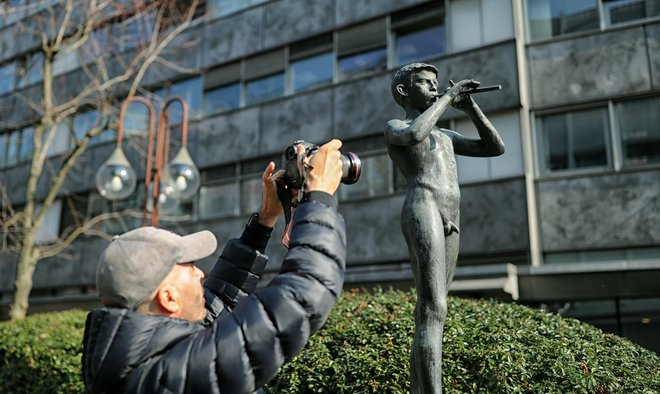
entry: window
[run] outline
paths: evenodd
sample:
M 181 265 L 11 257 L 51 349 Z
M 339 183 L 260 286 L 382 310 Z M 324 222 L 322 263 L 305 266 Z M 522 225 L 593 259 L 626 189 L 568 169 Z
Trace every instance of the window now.
M 278 162 L 280 156 L 260 158 L 240 163 L 240 214 L 248 214 L 258 210 L 262 201 L 262 185 L 261 176 L 267 165 L 271 161 Z
M 219 87 L 205 92 L 205 113 L 210 114 L 221 111 L 231 110 L 240 107 L 240 96 L 241 86 L 239 82 Z
M 386 42 L 387 36 L 386 23 L 385 19 L 378 19 L 371 22 L 351 28 L 343 30 L 338 32 L 337 39 L 339 78 L 343 80 L 354 77 L 377 71 L 385 70 L 387 67 L 387 57 Z
M 0 5 L 8 11 L 8 13 L 0 15 L 0 26 L 9 25 L 23 18 L 25 13 L 24 6 L 24 0 L 7 0 L 5 4 Z
M 14 90 L 15 86 L 16 64 L 12 62 L 4 65 L 0 67 L 0 95 Z
M 606 25 L 612 25 L 659 16 L 660 14 L 660 0 L 603 0 L 604 16 Z
M 208 15 L 212 17 L 216 17 L 228 15 L 239 11 L 246 8 L 259 4 L 267 2 L 269 0 L 207 0 L 207 11 Z
M 21 137 L 18 154 L 18 161 L 20 163 L 29 161 L 31 159 L 34 149 L 34 144 L 33 140 L 34 134 L 34 127 L 28 127 L 23 129 L 21 133 Z
M 537 40 L 544 39 L 566 34 L 595 29 L 599 28 L 599 17 L 597 0 L 527 0 L 527 9 L 530 40 Z
M 54 242 L 58 240 L 60 225 L 60 220 L 62 212 L 62 201 L 58 199 L 53 202 L 46 212 L 44 222 L 35 235 L 35 243 L 38 245 L 42 245 Z M 37 214 L 42 208 L 42 206 L 37 206 Z
M 25 87 L 35 83 L 43 79 L 43 66 L 44 56 L 42 52 L 35 52 L 24 60 L 21 68 L 18 73 L 19 78 L 18 85 L 20 88 Z
M 240 62 L 236 62 L 210 71 L 204 75 L 204 93 L 205 113 L 210 114 L 221 111 L 231 110 L 241 106 Z
M 499 113 L 492 113 L 487 116 L 498 132 L 506 147 L 506 151 L 504 155 L 493 157 L 473 157 L 456 155 L 458 177 L 459 183 L 473 182 L 517 176 L 524 174 L 520 127 L 520 119 L 517 111 L 508 111 Z M 454 130 L 469 138 L 479 138 L 479 135 L 473 123 L 466 117 L 462 117 L 454 122 Z
M 325 85 L 332 82 L 333 72 L 333 53 L 329 52 L 292 62 L 291 67 L 291 78 L 292 90 L 296 92 L 316 87 Z
M 333 77 L 334 57 L 332 50 L 332 35 L 325 35 L 320 37 L 290 46 L 289 54 L 290 60 L 290 83 L 292 92 L 296 92 L 324 85 L 332 82 Z
M 284 94 L 284 50 L 282 49 L 257 56 L 246 60 L 245 65 L 246 95 L 246 104 L 253 104 L 280 97 Z
M 609 161 L 607 141 L 609 134 L 609 129 L 607 109 L 604 107 L 544 116 L 537 119 L 537 131 L 540 136 L 540 143 L 542 147 L 543 171 L 547 172 L 583 168 L 607 166 Z
M 165 90 L 165 100 L 166 100 L 172 97 L 180 97 L 184 99 L 188 105 L 188 112 L 189 119 L 197 117 L 201 114 L 201 77 L 196 77 L 177 82 L 175 83 Z M 182 121 L 182 113 L 181 106 L 177 103 L 171 103 L 168 111 L 170 124 L 180 124 Z
M 20 137 L 20 132 L 18 129 L 7 134 L 7 140 L 6 159 L 5 163 L 7 167 L 16 165 L 18 161 L 18 141 Z
M 446 53 L 444 17 L 444 8 L 438 3 L 433 2 L 392 16 L 392 27 L 396 36 L 396 64 L 400 65 L 441 55 Z
M 392 182 L 392 171 L 393 165 L 386 151 L 386 145 L 384 137 L 378 135 L 371 137 L 363 138 L 353 141 L 346 142 L 342 148 L 342 152 L 353 152 L 358 155 L 361 161 L 361 172 L 360 179 L 355 184 L 339 186 L 338 196 L 341 200 L 345 200 L 384 195 L 390 192 L 390 185 Z
M 199 219 L 206 219 L 224 216 L 231 216 L 237 213 L 236 208 L 238 204 L 238 188 L 235 180 L 236 178 L 235 165 L 231 164 L 202 172 L 202 185 L 199 191 Z
M 64 44 L 61 49 L 56 55 L 53 62 L 53 76 L 58 76 L 75 69 L 79 66 L 78 59 L 78 50 L 69 45 Z
M 660 163 L 660 97 L 653 97 L 655 98 L 635 100 L 620 102 L 615 104 L 615 116 L 617 121 L 621 139 L 623 159 L 623 165 L 630 165 Z
M 128 134 L 142 134 L 146 137 L 149 130 L 149 110 L 144 104 L 137 102 L 132 102 L 125 108 L 123 125 L 124 137 Z M 158 116 L 155 113 L 154 116 Z
M 450 51 L 456 52 L 481 46 L 486 44 L 514 38 L 512 2 L 508 0 L 451 0 L 448 4 L 448 19 L 452 22 L 446 27 L 452 31 L 446 35 L 451 40 Z
M 279 97 L 283 95 L 284 87 L 284 74 L 275 74 L 270 76 L 269 76 L 246 82 L 246 100 L 247 104 L 253 104 L 258 103 Z
M 2 133 L 4 134 L 0 134 L 0 169 L 5 167 L 6 161 L 7 143 L 8 133 Z
M 97 111 L 89 111 L 81 113 L 75 115 L 73 119 L 73 129 L 74 141 L 78 141 L 82 139 L 90 130 L 97 126 L 101 119 L 97 119 Z M 92 142 L 96 142 L 96 138 L 89 141 Z
M 69 148 L 70 139 L 68 126 L 64 123 L 60 123 L 54 127 L 53 125 L 54 129 L 48 130 L 47 129 L 46 133 L 52 132 L 56 134 L 51 143 L 47 148 L 48 149 L 47 156 L 50 157 L 63 153 Z

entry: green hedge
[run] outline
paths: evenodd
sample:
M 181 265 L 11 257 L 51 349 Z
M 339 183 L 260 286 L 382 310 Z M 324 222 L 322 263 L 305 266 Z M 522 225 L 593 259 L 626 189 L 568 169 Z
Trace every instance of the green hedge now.
M 65 311 L 57 313 L 49 313 L 33 315 L 22 321 L 0 323 L 0 393 L 84 393 L 84 388 L 80 371 L 81 361 L 82 341 L 86 312 L 78 311 Z
M 445 329 L 443 368 L 443 385 L 447 393 L 660 393 L 660 357 L 621 338 L 608 334 L 576 320 L 562 318 L 521 306 L 485 301 L 449 298 L 449 319 Z M 268 393 L 408 393 L 408 357 L 414 326 L 412 319 L 415 297 L 413 293 L 394 291 L 376 291 L 371 293 L 359 292 L 345 293 L 323 329 L 315 335 L 302 353 L 283 367 L 278 376 L 264 389 Z M 80 373 L 80 355 L 85 313 L 80 311 L 65 312 L 32 316 L 21 322 L 0 324 L 0 392 L 60 393 L 83 392 Z

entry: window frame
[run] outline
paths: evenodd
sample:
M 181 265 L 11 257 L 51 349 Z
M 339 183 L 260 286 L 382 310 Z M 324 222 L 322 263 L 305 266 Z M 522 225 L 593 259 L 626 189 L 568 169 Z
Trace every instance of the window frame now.
M 614 126 L 611 124 L 610 107 L 607 102 L 599 102 L 581 106 L 536 112 L 532 112 L 530 118 L 536 159 L 535 161 L 537 177 L 541 178 L 552 177 L 563 177 L 569 175 L 576 175 L 598 173 L 616 170 L 614 148 L 612 140 L 612 136 L 614 132 Z M 606 128 L 603 132 L 603 139 L 606 163 L 604 165 L 583 167 L 569 167 L 564 169 L 554 170 L 547 167 L 546 156 L 546 151 L 544 131 L 539 125 L 542 118 L 547 116 L 564 115 L 571 113 L 593 110 L 594 109 L 601 109 L 605 111 L 603 114 Z

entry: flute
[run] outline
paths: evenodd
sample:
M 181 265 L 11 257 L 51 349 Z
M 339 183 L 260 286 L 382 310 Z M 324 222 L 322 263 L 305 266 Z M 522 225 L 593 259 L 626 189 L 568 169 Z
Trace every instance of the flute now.
M 470 94 L 486 92 L 498 90 L 501 90 L 501 85 L 490 85 L 492 86 L 488 86 L 480 87 L 467 91 L 464 92 L 464 94 Z M 454 84 L 453 80 L 449 80 L 450 86 L 454 86 Z

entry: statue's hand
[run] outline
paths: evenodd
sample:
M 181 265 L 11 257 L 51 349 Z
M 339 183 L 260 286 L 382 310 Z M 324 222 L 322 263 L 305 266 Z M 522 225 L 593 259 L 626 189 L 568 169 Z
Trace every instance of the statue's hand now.
M 464 112 L 473 108 L 475 104 L 470 95 L 464 93 L 471 90 L 477 88 L 481 83 L 472 79 L 466 79 L 459 82 L 450 86 L 449 91 L 452 97 L 452 99 L 450 103 L 452 107 Z M 449 84 L 452 84 L 451 80 Z

